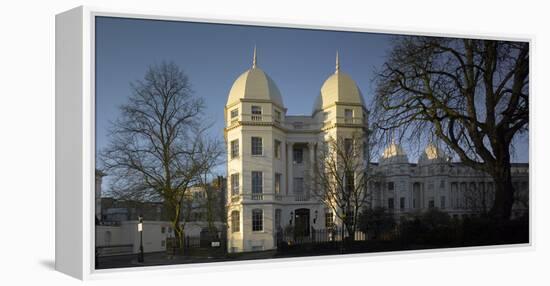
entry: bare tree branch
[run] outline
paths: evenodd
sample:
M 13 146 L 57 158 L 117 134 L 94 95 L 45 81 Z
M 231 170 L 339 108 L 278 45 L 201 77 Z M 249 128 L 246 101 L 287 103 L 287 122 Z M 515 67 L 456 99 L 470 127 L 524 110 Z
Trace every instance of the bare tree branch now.
M 111 142 L 101 153 L 100 157 L 106 172 L 112 179 L 111 190 L 117 197 L 141 201 L 162 200 L 170 211 L 172 224 L 178 241 L 178 245 L 182 246 L 183 232 L 186 220 L 182 221 L 185 216 L 183 207 L 187 204 L 189 189 L 200 181 L 200 175 L 208 171 L 215 166 L 221 153 L 219 142 L 210 140 L 206 136 L 202 117 L 204 106 L 202 99 L 194 96 L 187 76 L 173 63 L 164 63 L 149 67 L 143 80 L 139 80 L 131 84 L 132 94 L 127 103 L 120 107 L 120 117 L 112 124 L 109 134 Z
M 381 138 L 390 132 L 417 142 L 434 135 L 440 138 L 458 157 L 462 162 L 475 169 L 488 173 L 495 181 L 495 203 L 490 213 L 496 218 L 509 219 L 514 195 L 510 171 L 510 150 L 517 134 L 528 130 L 529 111 L 528 107 L 529 43 L 483 40 L 409 36 L 394 40 L 394 46 L 383 67 L 376 77 L 377 87 L 371 121 L 375 123 L 377 136 Z

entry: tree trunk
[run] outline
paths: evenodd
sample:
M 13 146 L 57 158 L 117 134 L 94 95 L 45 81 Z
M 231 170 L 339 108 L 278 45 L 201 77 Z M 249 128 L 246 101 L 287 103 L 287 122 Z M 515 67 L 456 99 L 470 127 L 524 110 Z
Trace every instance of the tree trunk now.
M 355 237 L 354 225 L 350 218 L 346 218 L 346 222 L 344 224 L 345 229 L 348 234 L 348 238 L 345 240 L 349 242 L 354 241 Z
M 174 231 L 175 238 L 176 248 L 181 251 L 184 247 L 184 230 L 181 224 L 180 225 L 181 215 L 181 204 L 175 204 L 177 205 L 171 204 L 170 205 L 171 212 L 173 215 L 171 221 L 172 227 Z
M 490 217 L 491 217 L 497 220 L 509 220 L 511 215 L 512 206 L 514 202 L 514 188 L 512 183 L 511 166 L 509 156 L 504 155 L 500 165 L 495 166 L 494 170 L 491 174 L 494 180 L 495 186 L 495 198 L 494 203 L 489 213 Z
M 173 220 L 172 223 L 175 235 L 176 243 L 176 248 L 180 250 L 184 248 L 184 231 L 180 223 L 179 224 L 179 220 Z
M 494 204 L 489 214 L 493 218 L 497 220 L 509 220 L 513 203 L 513 199 L 514 189 L 510 172 L 510 170 L 505 170 L 497 174 L 493 177 L 495 181 L 495 199 Z

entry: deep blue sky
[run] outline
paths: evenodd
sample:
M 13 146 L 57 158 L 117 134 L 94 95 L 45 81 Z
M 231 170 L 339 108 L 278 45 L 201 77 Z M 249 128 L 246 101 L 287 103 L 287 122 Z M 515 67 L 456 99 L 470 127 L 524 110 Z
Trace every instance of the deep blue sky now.
M 371 102 L 373 91 L 372 81 L 374 72 L 383 62 L 387 51 L 391 48 L 389 35 L 366 33 L 343 32 L 230 25 L 98 17 L 96 27 L 96 146 L 98 151 L 109 143 L 106 133 L 110 121 L 115 120 L 118 115 L 118 107 L 126 102 L 131 93 L 129 83 L 142 78 L 148 66 L 165 61 L 173 61 L 180 66 L 189 77 L 196 95 L 205 99 L 207 117 L 215 122 L 211 131 L 213 135 L 223 138 L 223 109 L 233 82 L 239 75 L 251 67 L 253 47 L 257 46 L 258 66 L 271 76 L 281 91 L 284 103 L 290 115 L 305 114 L 309 115 L 322 84 L 335 70 L 335 52 L 339 50 L 341 71 L 348 73 L 355 81 L 364 94 L 366 103 Z M 514 161 L 527 162 L 528 156 L 526 140 L 521 140 Z M 413 163 L 417 158 L 410 158 Z

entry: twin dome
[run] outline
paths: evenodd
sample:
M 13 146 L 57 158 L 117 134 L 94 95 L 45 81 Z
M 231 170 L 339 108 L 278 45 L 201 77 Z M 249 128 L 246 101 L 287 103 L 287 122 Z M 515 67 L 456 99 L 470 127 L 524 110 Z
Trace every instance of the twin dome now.
M 397 143 L 393 142 L 385 148 L 380 159 L 380 163 L 385 164 L 408 164 L 409 160 L 408 156 L 403 147 Z M 420 164 L 443 163 L 447 163 L 451 161 L 451 157 L 449 156 L 435 144 L 430 142 L 426 147 L 420 156 L 418 162 Z
M 269 102 L 282 108 L 284 108 L 283 100 L 280 92 L 274 81 L 261 69 L 257 67 L 257 62 L 256 49 L 254 49 L 253 63 L 251 68 L 239 76 L 235 81 L 231 87 L 226 105 L 229 106 L 235 103 L 245 100 L 261 102 Z M 313 114 L 326 108 L 336 103 L 341 103 L 365 106 L 363 95 L 354 80 L 347 74 L 340 72 L 338 53 L 336 55 L 336 67 L 335 71 L 323 84 L 320 91 L 313 108 Z M 386 147 L 380 159 L 381 164 L 402 163 L 408 163 L 408 157 L 404 149 L 393 141 L 389 146 Z M 419 164 L 438 162 L 447 162 L 451 158 L 435 145 L 430 142 L 419 159 Z
M 233 84 L 229 93 L 227 104 L 228 106 L 243 99 L 263 101 L 269 101 L 281 107 L 284 106 L 281 94 L 275 83 L 264 71 L 256 67 L 254 67 L 241 74 Z
M 282 97 L 280 92 L 274 81 L 261 69 L 257 67 L 256 50 L 254 50 L 254 55 L 252 68 L 246 71 L 237 78 L 231 87 L 228 98 L 227 106 L 242 100 L 248 100 L 267 101 L 284 108 Z M 336 58 L 336 68 L 335 73 L 328 78 L 323 84 L 319 95 L 316 101 L 313 109 L 313 113 L 318 111 L 337 102 L 349 104 L 360 104 L 365 107 L 364 100 L 361 92 L 352 78 L 348 75 L 339 71 L 339 62 L 337 53 Z

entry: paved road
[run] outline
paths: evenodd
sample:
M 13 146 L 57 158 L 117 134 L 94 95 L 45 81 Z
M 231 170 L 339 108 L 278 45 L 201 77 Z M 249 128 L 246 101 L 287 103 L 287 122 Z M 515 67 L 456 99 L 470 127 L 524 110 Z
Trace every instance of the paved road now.
M 275 251 L 264 251 L 260 252 L 243 253 L 238 255 L 229 255 L 225 257 L 189 256 L 179 255 L 175 256 L 169 255 L 165 252 L 151 253 L 144 253 L 144 262 L 142 263 L 137 262 L 137 254 L 112 256 L 106 257 L 99 257 L 96 269 L 122 268 L 131 267 L 153 266 L 164 265 L 182 264 L 195 263 L 204 263 L 229 261 L 273 258 L 275 255 Z

